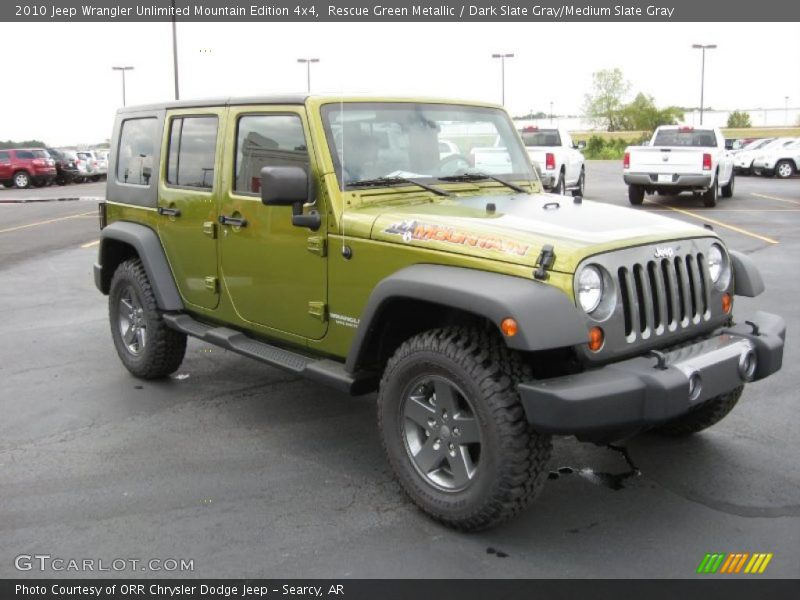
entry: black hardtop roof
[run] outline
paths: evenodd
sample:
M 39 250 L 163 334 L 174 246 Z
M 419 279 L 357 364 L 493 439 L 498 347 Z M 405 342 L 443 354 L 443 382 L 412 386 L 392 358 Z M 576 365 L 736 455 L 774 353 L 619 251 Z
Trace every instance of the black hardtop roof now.
M 290 105 L 294 104 L 299 105 L 304 104 L 309 94 L 286 94 L 282 95 L 252 96 L 248 97 L 230 97 L 184 100 L 164 102 L 145 105 L 129 106 L 118 109 L 117 113 L 132 113 L 146 111 L 187 108 L 217 107 L 224 106 L 249 105 L 266 105 L 273 104 Z

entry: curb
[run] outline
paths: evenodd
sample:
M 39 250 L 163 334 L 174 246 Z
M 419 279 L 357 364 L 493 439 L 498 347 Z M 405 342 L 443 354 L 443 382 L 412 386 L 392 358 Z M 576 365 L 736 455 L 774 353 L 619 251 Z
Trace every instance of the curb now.
M 82 201 L 101 201 L 105 199 L 103 197 L 85 196 L 79 197 L 44 198 L 28 198 L 10 199 L 0 198 L 0 204 L 11 204 L 53 202 Z

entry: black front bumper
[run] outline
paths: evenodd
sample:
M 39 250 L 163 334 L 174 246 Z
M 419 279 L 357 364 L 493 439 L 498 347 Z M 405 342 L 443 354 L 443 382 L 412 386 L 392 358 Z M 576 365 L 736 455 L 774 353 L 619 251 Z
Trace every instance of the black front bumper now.
M 607 441 L 623 438 L 682 415 L 712 398 L 731 391 L 746 382 L 762 379 L 781 369 L 785 334 L 785 323 L 781 317 L 760 311 L 751 323 L 723 329 L 702 340 L 664 351 L 660 357 L 653 354 L 618 362 L 577 374 L 519 384 L 518 388 L 527 419 L 535 429 L 544 433 L 574 435 L 581 439 L 596 441 Z M 747 374 L 743 359 L 749 355 L 755 357 L 755 371 Z M 699 391 L 693 398 L 690 389 L 692 380 L 700 383 Z

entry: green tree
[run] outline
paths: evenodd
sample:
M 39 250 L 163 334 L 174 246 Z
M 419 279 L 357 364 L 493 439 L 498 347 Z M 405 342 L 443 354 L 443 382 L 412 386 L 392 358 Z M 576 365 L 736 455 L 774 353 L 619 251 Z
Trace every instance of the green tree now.
M 731 112 L 728 118 L 727 123 L 727 128 L 748 128 L 752 127 L 749 113 L 742 111 L 735 111 Z
M 47 147 L 45 143 L 39 140 L 25 140 L 17 142 L 12 140 L 0 141 L 0 149 L 27 148 L 42 148 Z
M 598 71 L 592 74 L 592 92 L 585 95 L 584 104 L 584 113 L 592 123 L 604 127 L 607 131 L 615 131 L 620 129 L 620 111 L 623 106 L 623 101 L 630 89 L 630 85 L 619 68 Z
M 651 132 L 661 125 L 672 125 L 683 119 L 685 113 L 681 108 L 672 106 L 660 109 L 656 106 L 653 97 L 640 92 L 632 102 L 623 106 L 619 112 L 619 122 L 621 130 L 636 131 L 646 131 Z

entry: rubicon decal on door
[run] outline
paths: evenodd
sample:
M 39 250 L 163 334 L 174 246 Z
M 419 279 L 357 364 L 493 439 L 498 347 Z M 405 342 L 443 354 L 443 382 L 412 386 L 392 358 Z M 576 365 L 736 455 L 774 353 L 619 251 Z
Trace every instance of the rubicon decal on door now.
M 409 243 L 413 241 L 435 241 L 473 247 L 515 255 L 523 256 L 527 254 L 530 246 L 519 242 L 489 236 L 477 235 L 453 228 L 411 220 L 396 223 L 385 229 L 385 233 L 401 236 L 404 242 Z

